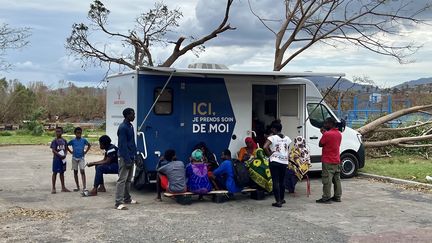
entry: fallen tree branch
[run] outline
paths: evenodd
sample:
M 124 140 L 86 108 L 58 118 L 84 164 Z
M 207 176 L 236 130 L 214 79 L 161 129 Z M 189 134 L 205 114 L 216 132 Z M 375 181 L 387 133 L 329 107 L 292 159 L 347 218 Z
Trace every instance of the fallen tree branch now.
M 432 144 L 399 144 L 398 147 L 407 148 L 415 148 L 428 147 L 432 147 Z
M 418 124 L 410 126 L 405 127 L 393 128 L 379 128 L 374 131 L 378 132 L 391 132 L 402 131 L 409 130 L 415 128 L 416 128 L 430 124 L 432 124 L 432 121 L 428 121 L 426 122 L 422 122 Z
M 423 136 L 430 134 L 432 132 L 432 128 L 429 129 L 422 133 L 422 137 Z
M 420 111 L 421 110 L 425 110 L 432 109 L 432 104 L 428 104 L 430 105 L 416 106 L 400 110 L 381 117 L 357 129 L 357 130 L 360 134 L 364 135 L 373 131 L 374 131 L 379 128 L 383 124 L 400 117 L 409 114 L 415 113 Z
M 432 115 L 432 112 L 425 111 L 421 110 L 420 110 L 417 112 L 429 115 Z
M 392 158 L 392 157 L 389 151 L 386 151 L 385 154 L 372 155 L 374 154 L 369 155 L 370 157 L 375 158 Z
M 414 148 L 414 144 L 405 144 L 407 143 L 414 142 L 418 142 L 427 140 L 432 139 L 432 135 L 427 135 L 423 136 L 409 137 L 404 137 L 392 139 L 381 141 L 365 141 L 364 144 L 366 148 L 375 148 L 388 146 L 392 145 L 393 146 L 403 147 L 408 148 L 406 147 Z M 416 145 L 416 147 L 429 147 L 427 146 L 421 146 L 426 144 L 418 144 L 420 145 Z
M 424 153 L 420 153 L 420 155 L 421 155 L 427 160 L 429 160 L 429 153 L 427 151 Z

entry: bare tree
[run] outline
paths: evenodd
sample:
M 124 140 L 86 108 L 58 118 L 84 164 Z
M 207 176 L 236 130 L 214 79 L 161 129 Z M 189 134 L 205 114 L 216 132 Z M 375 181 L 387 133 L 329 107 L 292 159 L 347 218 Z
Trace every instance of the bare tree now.
M 7 24 L 3 23 L 4 24 L 0 24 L 0 70 L 6 70 L 10 67 L 10 63 L 5 60 L 6 51 L 12 49 L 17 49 L 21 48 L 25 46 L 29 43 L 28 38 L 30 35 L 30 28 L 15 28 L 11 27 Z
M 419 17 L 431 8 L 431 1 L 400 0 L 396 1 L 378 0 L 283 0 L 284 12 L 282 19 L 260 15 L 253 7 L 250 0 L 248 0 L 250 10 L 268 30 L 274 34 L 275 38 L 274 70 L 279 71 L 297 56 L 317 43 L 324 43 L 333 46 L 342 43 L 352 44 L 361 47 L 378 54 L 394 57 L 401 63 L 405 62 L 407 57 L 417 51 L 421 46 L 414 43 L 408 43 L 404 41 L 402 28 L 406 26 L 410 27 L 427 22 Z M 399 44 L 394 44 L 388 37 L 398 37 Z
M 178 9 L 170 10 L 167 5 L 161 2 L 156 3 L 154 7 L 147 12 L 142 14 L 135 19 L 135 27 L 125 33 L 119 33 L 108 28 L 108 17 L 110 12 L 101 1 L 95 0 L 90 6 L 88 14 L 88 19 L 92 22 L 90 26 L 83 23 L 73 24 L 71 36 L 67 38 L 66 48 L 70 50 L 71 54 L 79 56 L 83 61 L 85 65 L 92 64 L 99 65 L 103 63 L 114 63 L 134 69 L 138 66 L 146 65 L 151 66 L 155 66 L 155 60 L 152 54 L 152 48 L 159 46 L 165 46 L 174 45 L 172 52 L 166 60 L 161 62 L 160 66 L 169 67 L 181 56 L 190 51 L 194 52 L 197 55 L 204 50 L 203 44 L 226 31 L 235 29 L 228 22 L 231 5 L 234 0 L 227 0 L 223 18 L 218 26 L 208 34 L 199 38 L 187 37 L 181 36 L 175 41 L 169 39 L 168 34 L 173 32 L 178 26 L 183 13 Z M 107 37 L 106 40 L 117 40 L 121 42 L 123 47 L 129 53 L 114 53 L 107 42 L 103 44 L 90 40 L 90 35 L 94 33 L 100 33 Z M 183 46 L 184 42 L 188 39 L 190 42 Z

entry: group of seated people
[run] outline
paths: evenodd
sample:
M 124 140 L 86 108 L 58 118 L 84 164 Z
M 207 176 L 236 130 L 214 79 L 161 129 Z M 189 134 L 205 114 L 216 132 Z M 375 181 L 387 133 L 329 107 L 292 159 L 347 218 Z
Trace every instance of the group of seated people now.
M 226 190 L 230 194 L 243 191 L 243 187 L 236 183 L 232 155 L 230 150 L 226 149 L 221 153 L 221 163 L 218 163 L 216 156 L 207 147 L 205 143 L 201 142 L 194 149 L 187 164 L 179 160 L 177 160 L 175 150 L 171 149 L 167 150 L 161 158 L 157 166 L 158 176 L 158 184 L 166 191 L 172 193 L 177 193 L 190 192 L 202 196 L 213 190 Z M 245 163 L 250 181 L 248 187 L 269 192 L 273 191 L 273 184 L 268 159 L 264 152 L 250 136 L 245 139 L 245 147 L 241 148 L 237 155 L 237 161 Z M 103 174 L 118 174 L 118 150 L 116 146 L 111 143 L 111 139 L 106 135 L 99 138 L 100 148 L 106 151 L 102 160 L 86 164 L 90 167 L 95 166 L 95 177 L 93 189 L 89 192 L 89 196 L 95 196 L 99 192 L 105 192 L 106 190 L 104 185 Z M 309 167 L 310 161 L 304 138 L 296 137 L 289 154 L 289 162 L 285 179 L 285 183 L 286 187 L 290 193 L 294 193 L 297 181 L 302 179 Z M 305 164 L 307 168 L 303 167 Z
M 236 183 L 232 156 L 230 150 L 226 149 L 222 152 L 221 159 L 222 163 L 218 164 L 214 154 L 206 147 L 204 143 L 200 143 L 193 151 L 190 157 L 190 161 L 186 166 L 184 162 L 177 160 L 175 155 L 175 151 L 171 149 L 167 150 L 161 159 L 158 166 L 158 170 L 161 187 L 168 192 L 175 193 L 191 192 L 201 196 L 206 194 L 213 190 L 227 190 L 230 194 L 242 191 L 244 189 Z M 263 150 L 259 147 L 252 137 L 245 138 L 245 147 L 241 148 L 237 155 L 237 160 L 241 162 L 245 163 L 250 181 L 248 187 L 271 192 L 273 184 L 269 166 L 269 161 Z M 299 173 L 295 165 L 287 167 L 286 185 L 290 193 L 294 193 L 295 185 L 304 173 Z M 296 138 L 290 153 L 290 159 L 294 162 L 302 157 L 305 141 L 301 138 Z
M 172 193 L 182 193 L 188 191 L 199 195 L 203 195 L 215 189 L 218 190 L 222 189 L 227 190 L 231 193 L 240 192 L 243 188 L 238 187 L 234 180 L 234 173 L 231 160 L 231 152 L 227 149 L 222 152 L 221 158 L 223 162 L 218 164 L 212 153 L 205 154 L 204 150 L 198 148 L 191 153 L 190 162 L 185 166 L 184 162 L 177 160 L 175 151 L 171 149 L 167 150 L 159 163 L 158 170 L 160 182 L 160 186 L 165 190 Z

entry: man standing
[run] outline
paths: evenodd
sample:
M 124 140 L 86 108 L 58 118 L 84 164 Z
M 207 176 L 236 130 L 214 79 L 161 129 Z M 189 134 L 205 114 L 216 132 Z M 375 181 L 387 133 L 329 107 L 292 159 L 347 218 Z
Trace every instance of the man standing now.
M 120 124 L 117 132 L 118 138 L 119 160 L 119 176 L 116 187 L 116 192 L 115 205 L 116 209 L 121 210 L 125 210 L 128 208 L 123 204 L 135 204 L 138 202 L 131 199 L 130 193 L 130 189 L 131 181 L 133 173 L 133 167 L 135 159 L 137 152 L 135 141 L 135 135 L 133 126 L 131 122 L 135 120 L 135 111 L 131 108 L 127 108 L 123 110 L 124 121 Z
M 331 203 L 331 201 L 337 202 L 341 202 L 342 188 L 341 189 L 340 174 L 341 170 L 340 159 L 340 147 L 342 136 L 340 132 L 336 126 L 336 121 L 333 117 L 328 117 L 324 123 L 324 128 L 320 130 L 323 134 L 318 146 L 322 147 L 322 172 L 323 194 L 322 198 L 315 201 L 318 203 Z M 334 197 L 331 196 L 331 190 L 332 182 L 334 185 Z

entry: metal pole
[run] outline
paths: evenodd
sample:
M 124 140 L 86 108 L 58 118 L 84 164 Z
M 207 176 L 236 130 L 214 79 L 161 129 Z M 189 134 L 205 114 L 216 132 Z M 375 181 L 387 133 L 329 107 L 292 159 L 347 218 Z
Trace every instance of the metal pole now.
M 143 126 L 150 114 L 154 107 L 158 101 L 160 97 L 166 88 L 172 77 L 175 71 L 176 70 L 172 71 L 169 77 L 165 83 L 165 84 L 152 105 L 148 111 L 143 121 L 140 126 L 139 125 L 138 131 L 142 131 L 141 130 Z
M 307 118 L 304 122 L 305 123 L 309 120 L 310 116 L 310 114 L 313 114 L 318 107 L 318 106 L 322 105 L 321 104 L 327 96 L 329 93 L 336 85 L 340 80 L 343 77 L 341 76 L 340 76 L 331 87 L 326 93 L 320 101 L 315 107 L 312 111 L 313 112 L 310 112 Z

